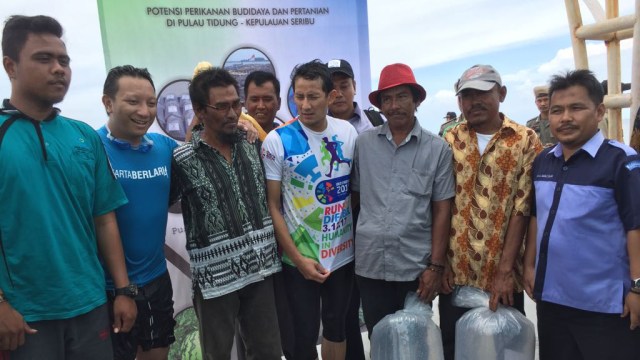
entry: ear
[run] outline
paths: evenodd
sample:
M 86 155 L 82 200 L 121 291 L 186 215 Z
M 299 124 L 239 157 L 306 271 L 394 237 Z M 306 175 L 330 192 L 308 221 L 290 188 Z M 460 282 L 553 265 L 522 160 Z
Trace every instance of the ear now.
M 112 115 L 111 114 L 113 111 L 113 101 L 108 95 L 104 94 L 103 94 L 102 98 L 102 102 L 108 115 Z
M 334 102 L 338 95 L 338 91 L 334 89 L 332 89 L 328 94 L 328 98 L 329 104 L 332 104 Z
M 7 56 L 3 56 L 3 66 L 10 79 L 14 79 L 16 75 L 17 62 Z
M 356 91 L 357 87 L 356 89 L 356 83 L 355 79 L 352 79 L 353 86 L 354 90 L 354 94 L 358 93 Z
M 281 104 L 281 98 L 279 95 L 277 98 L 277 104 L 276 111 L 280 110 Z
M 603 120 L 605 114 L 607 110 L 606 109 L 604 105 L 604 103 L 600 103 L 596 108 L 596 113 L 597 121 L 598 123 Z
M 499 90 L 500 97 L 500 101 L 501 103 L 504 102 L 505 99 L 507 94 L 507 90 L 506 86 L 502 86 Z
M 193 109 L 196 117 L 197 117 L 200 123 L 203 123 L 205 118 L 206 118 L 206 107 L 204 108 L 198 108 L 194 107 Z

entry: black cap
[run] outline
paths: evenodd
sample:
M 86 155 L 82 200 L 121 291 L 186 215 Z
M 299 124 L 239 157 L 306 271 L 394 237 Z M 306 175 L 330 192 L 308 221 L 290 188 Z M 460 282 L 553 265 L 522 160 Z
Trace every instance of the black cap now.
M 445 118 L 456 119 L 457 117 L 456 113 L 454 112 L 447 112 L 446 116 L 445 117 Z
M 335 60 L 330 60 L 327 64 L 330 74 L 332 75 L 336 73 L 341 73 L 353 79 L 354 75 L 353 70 L 350 64 L 346 60 L 340 59 L 333 59 Z

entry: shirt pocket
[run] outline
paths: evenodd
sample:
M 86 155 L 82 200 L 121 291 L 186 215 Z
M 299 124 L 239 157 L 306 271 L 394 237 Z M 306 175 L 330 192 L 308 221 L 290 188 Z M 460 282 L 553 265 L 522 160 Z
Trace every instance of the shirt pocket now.
M 85 194 L 89 192 L 92 193 L 95 186 L 94 174 L 95 172 L 95 165 L 96 161 L 94 153 L 89 148 L 78 146 L 73 147 L 71 162 L 69 162 L 70 166 L 69 172 L 71 176 L 71 183 L 76 191 L 76 195 Z
M 411 169 L 406 184 L 406 191 L 409 195 L 421 197 L 425 197 L 430 196 L 432 192 L 433 174 L 429 172 L 425 171 L 420 171 L 416 169 Z

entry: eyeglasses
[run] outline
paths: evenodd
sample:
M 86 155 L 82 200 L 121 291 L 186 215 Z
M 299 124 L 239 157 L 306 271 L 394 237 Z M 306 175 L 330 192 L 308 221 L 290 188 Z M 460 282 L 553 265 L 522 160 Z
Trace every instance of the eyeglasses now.
M 225 113 L 232 109 L 237 112 L 237 111 L 241 110 L 243 104 L 240 100 L 236 100 L 232 102 L 225 102 L 217 103 L 214 105 L 206 104 L 204 105 L 208 107 L 218 111 L 225 112 Z

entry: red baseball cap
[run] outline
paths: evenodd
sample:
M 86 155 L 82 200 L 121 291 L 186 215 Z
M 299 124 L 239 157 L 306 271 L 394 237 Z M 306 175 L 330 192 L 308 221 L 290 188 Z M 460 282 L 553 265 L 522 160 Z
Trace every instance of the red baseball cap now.
M 426 90 L 416 82 L 415 77 L 410 67 L 404 64 L 398 63 L 394 64 L 388 65 L 382 69 L 377 90 L 370 93 L 369 96 L 370 103 L 380 109 L 379 94 L 383 91 L 398 86 L 405 85 L 414 88 L 419 94 L 419 101 L 421 102 L 426 99 Z

